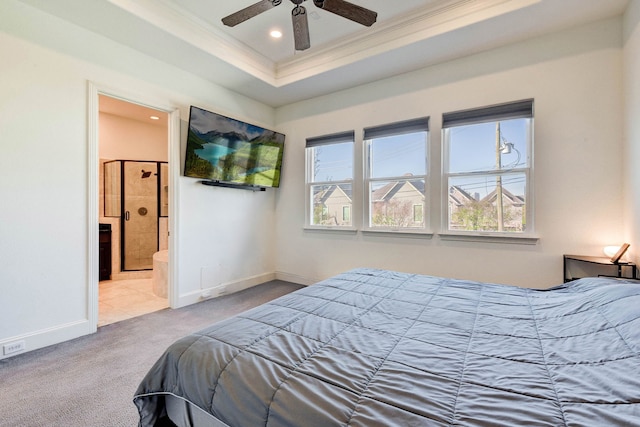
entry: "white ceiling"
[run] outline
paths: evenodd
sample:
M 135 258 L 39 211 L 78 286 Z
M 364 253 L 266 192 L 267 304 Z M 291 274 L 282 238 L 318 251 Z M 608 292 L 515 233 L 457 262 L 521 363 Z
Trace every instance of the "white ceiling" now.
M 318 8 L 310 0 L 303 3 L 309 15 L 311 49 L 301 52 L 294 51 L 291 26 L 291 10 L 295 5 L 287 0 L 282 0 L 282 4 L 232 28 L 226 27 L 220 22 L 222 18 L 252 4 L 258 0 L 21 0 L 21 1 L 95 32 L 239 93 L 272 106 L 277 107 L 388 77 L 528 38 L 619 15 L 626 9 L 629 0 L 353 0 L 351 2 L 378 12 L 378 21 L 371 27 L 365 27 Z M 273 28 L 280 28 L 285 35 L 279 40 L 272 40 L 267 33 Z
M 160 111 L 141 105 L 129 102 L 119 99 L 103 95 L 99 95 L 99 112 L 114 115 L 141 122 L 153 126 L 168 128 L 168 113 Z

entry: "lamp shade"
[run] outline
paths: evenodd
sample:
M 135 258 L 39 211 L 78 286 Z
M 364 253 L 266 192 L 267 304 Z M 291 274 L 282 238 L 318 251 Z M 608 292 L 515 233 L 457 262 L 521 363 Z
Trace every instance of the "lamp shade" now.
M 613 245 L 611 246 L 605 246 L 603 249 L 604 254 L 608 257 L 610 258 L 614 256 L 618 251 L 620 248 L 620 246 Z

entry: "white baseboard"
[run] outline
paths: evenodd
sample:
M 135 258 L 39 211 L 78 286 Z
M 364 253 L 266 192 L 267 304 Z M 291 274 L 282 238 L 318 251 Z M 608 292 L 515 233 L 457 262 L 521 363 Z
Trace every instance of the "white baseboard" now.
M 92 328 L 87 319 L 60 325 L 21 335 L 0 340 L 0 360 L 73 339 L 96 332 L 96 324 Z M 273 272 L 258 275 L 235 281 L 222 284 L 211 288 L 201 289 L 181 295 L 175 308 L 183 307 L 212 298 L 240 291 L 276 279 L 308 286 L 316 283 L 320 280 L 283 272 Z M 5 345 L 17 343 L 24 341 L 24 350 L 6 355 L 3 350 Z
M 266 273 L 231 282 L 224 283 L 214 287 L 201 289 L 180 295 L 178 301 L 176 308 L 182 307 L 206 300 L 208 299 L 233 293 L 276 279 L 276 273 Z
M 275 279 L 280 280 L 307 286 L 313 285 L 321 280 L 319 279 L 309 278 L 289 273 L 277 271 L 275 274 Z
M 0 340 L 0 360 L 52 345 L 73 339 L 95 332 L 96 328 L 90 326 L 87 319 L 77 321 L 29 333 Z M 24 349 L 18 352 L 4 355 L 4 346 L 23 341 L 24 343 Z

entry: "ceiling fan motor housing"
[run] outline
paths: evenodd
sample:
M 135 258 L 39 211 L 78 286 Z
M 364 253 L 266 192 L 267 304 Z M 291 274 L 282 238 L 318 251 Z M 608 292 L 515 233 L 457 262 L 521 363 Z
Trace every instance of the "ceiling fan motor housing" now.
M 370 26 L 377 20 L 377 13 L 361 6 L 356 5 L 346 0 L 313 0 L 315 6 L 322 9 L 366 26 Z M 308 22 L 306 10 L 301 4 L 307 0 L 290 0 L 295 6 L 292 13 L 294 40 L 296 50 L 305 50 L 310 47 Z M 223 24 L 232 27 L 275 7 L 281 4 L 283 0 L 262 0 L 221 19 Z

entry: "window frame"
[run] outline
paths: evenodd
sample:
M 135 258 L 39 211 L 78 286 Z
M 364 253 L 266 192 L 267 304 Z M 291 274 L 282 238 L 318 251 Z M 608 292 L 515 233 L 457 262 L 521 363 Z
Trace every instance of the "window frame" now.
M 442 202 L 441 217 L 442 221 L 440 237 L 444 240 L 492 240 L 498 242 L 536 244 L 539 238 L 535 235 L 533 178 L 534 162 L 533 154 L 534 138 L 534 99 L 527 99 L 518 101 L 464 110 L 443 114 L 441 134 L 442 148 Z M 451 178 L 466 177 L 501 177 L 523 173 L 525 177 L 524 206 L 524 223 L 527 227 L 522 231 L 453 230 L 449 228 L 451 212 L 450 208 L 449 185 Z M 450 154 L 451 148 L 450 131 L 456 127 L 484 123 L 493 123 L 520 118 L 524 118 L 529 120 L 525 135 L 526 141 L 525 153 L 520 154 L 526 158 L 525 165 L 521 167 L 476 171 L 450 172 L 451 164 Z
M 371 233 L 414 234 L 432 236 L 431 230 L 430 197 L 430 134 L 429 125 L 430 117 L 423 117 L 376 126 L 363 129 L 363 195 L 362 199 L 363 207 L 363 232 Z M 421 227 L 384 226 L 372 226 L 372 184 L 399 181 L 403 181 L 414 187 L 411 180 L 424 180 L 424 189 L 421 194 L 423 199 L 422 208 L 423 221 Z M 381 138 L 404 135 L 419 132 L 424 132 L 424 161 L 425 171 L 424 175 L 415 175 L 410 179 L 406 176 L 382 176 L 372 177 L 372 161 L 371 150 L 372 142 L 377 138 Z M 410 217 L 413 219 L 413 203 Z
M 342 132 L 314 137 L 306 139 L 305 152 L 305 229 L 318 230 L 346 230 L 351 231 L 356 230 L 354 223 L 354 208 L 358 205 L 354 201 L 354 194 L 356 154 L 355 132 L 354 130 Z M 314 200 L 313 187 L 325 185 L 329 186 L 346 184 L 351 185 L 351 194 L 350 225 L 339 225 L 317 224 L 313 224 L 314 206 Z M 314 181 L 314 162 L 313 149 L 323 146 L 329 146 L 343 143 L 351 143 L 352 176 L 348 179 L 331 181 Z M 323 206 L 323 217 L 324 215 L 324 210 L 328 208 Z M 342 210 L 348 205 L 343 205 Z

